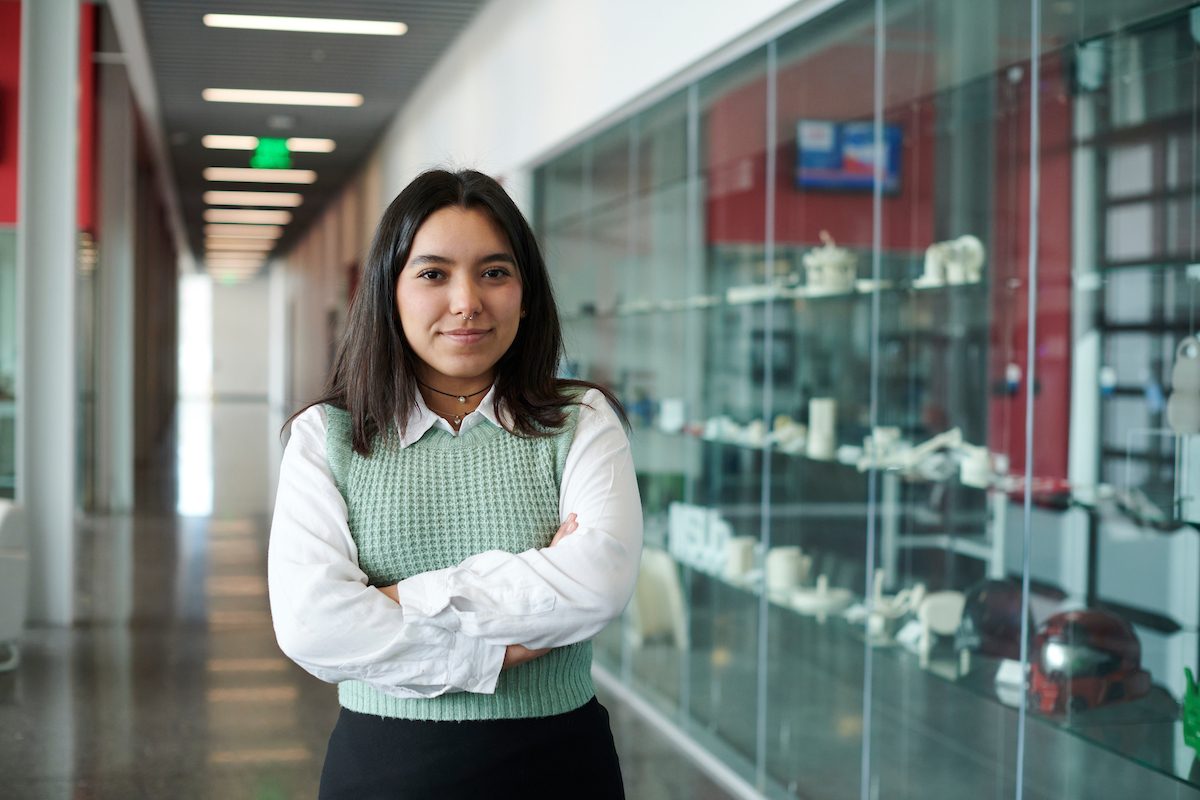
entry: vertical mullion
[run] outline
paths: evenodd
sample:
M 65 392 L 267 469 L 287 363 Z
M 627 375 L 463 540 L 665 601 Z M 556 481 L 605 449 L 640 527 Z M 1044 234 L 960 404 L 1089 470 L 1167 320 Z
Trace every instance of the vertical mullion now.
M 872 277 L 875 287 L 880 286 L 882 251 L 882 198 L 886 150 L 884 146 L 884 107 L 885 85 L 884 58 L 886 50 L 886 25 L 885 0 L 875 0 L 873 123 L 874 155 L 874 171 L 872 193 Z M 873 686 L 873 649 L 867 636 L 863 646 L 864 662 L 862 708 L 863 730 L 860 770 L 860 796 L 862 800 L 869 800 L 872 781 L 871 771 Z M 876 538 L 878 468 L 873 463 L 867 474 L 867 517 L 864 596 L 868 615 L 873 611 Z M 877 287 L 871 294 L 871 315 L 869 401 L 869 424 L 872 431 L 878 424 L 878 388 L 881 296 Z
M 1020 661 L 1023 666 L 1028 664 L 1030 568 L 1032 537 L 1032 483 L 1034 448 L 1034 395 L 1036 359 L 1039 220 L 1040 146 L 1040 0 L 1031 0 L 1030 123 L 1028 279 L 1026 359 L 1025 438 L 1025 475 L 1023 500 L 1022 592 Z M 1028 699 L 1023 691 L 1020 698 L 1017 739 L 1015 800 L 1023 799 L 1024 766 Z
M 769 283 L 773 280 L 775 241 L 775 195 L 777 99 L 777 42 L 773 39 L 768 45 L 767 54 L 765 168 L 764 278 Z M 767 683 L 769 648 L 768 624 L 770 601 L 764 584 L 759 599 L 758 649 L 756 710 L 756 784 L 760 791 L 766 791 L 766 774 L 768 688 Z M 773 383 L 772 354 L 774 330 L 774 299 L 767 299 L 764 311 L 763 361 L 764 369 L 762 411 L 764 422 L 772 418 Z M 761 449 L 762 467 L 762 484 L 760 498 L 760 537 L 763 554 L 769 552 L 771 540 L 771 449 L 764 445 Z
M 627 241 L 625 270 L 638 270 L 635 261 L 637 254 L 636 242 L 639 201 L 637 193 L 637 183 L 640 121 L 640 117 L 636 116 L 630 122 L 627 177 L 628 183 L 627 218 Z M 633 659 L 632 646 L 624 628 L 628 620 L 622 617 L 621 655 L 621 669 L 622 679 L 628 686 L 633 686 Z M 634 321 L 637 317 L 631 317 L 630 322 Z M 620 353 L 619 345 L 615 352 Z M 621 334 L 618 330 L 618 342 Z M 618 368 L 619 364 L 614 364 L 614 368 Z M 649 324 L 653 324 L 652 318 Z
M 686 296 L 696 296 L 700 291 L 703 282 L 699 279 L 700 248 L 696 245 L 700 234 L 699 121 L 699 85 L 693 82 L 687 89 L 686 156 L 687 184 L 685 206 L 685 272 L 685 284 L 690 288 Z M 691 634 L 690 629 L 686 645 L 681 652 L 680 717 L 685 727 L 690 723 L 691 694 Z M 684 597 L 690 621 L 692 605 L 692 568 L 685 564 L 683 568 Z M 685 336 L 684 364 L 687 371 L 697 362 L 697 347 L 694 343 L 698 337 Z M 695 503 L 694 482 L 685 479 L 684 502 Z M 682 311 L 685 326 L 691 327 L 695 324 L 691 314 L 705 314 L 702 308 Z M 684 403 L 690 403 L 696 395 L 689 391 Z M 690 386 L 695 377 L 690 375 L 684 384 Z M 684 445 L 691 448 L 697 446 L 689 442 Z

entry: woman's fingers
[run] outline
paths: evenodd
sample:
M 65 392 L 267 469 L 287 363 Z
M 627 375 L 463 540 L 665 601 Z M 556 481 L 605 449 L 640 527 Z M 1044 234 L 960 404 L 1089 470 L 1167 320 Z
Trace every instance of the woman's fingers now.
M 572 533 L 578 528 L 578 524 L 576 520 L 576 514 L 571 513 L 559 528 L 553 538 L 550 547 L 558 544 L 563 538 Z
M 511 645 L 506 648 L 505 656 L 503 660 L 502 669 L 505 669 L 517 666 L 539 658 L 549 652 L 549 648 L 543 649 L 531 650 L 520 645 Z

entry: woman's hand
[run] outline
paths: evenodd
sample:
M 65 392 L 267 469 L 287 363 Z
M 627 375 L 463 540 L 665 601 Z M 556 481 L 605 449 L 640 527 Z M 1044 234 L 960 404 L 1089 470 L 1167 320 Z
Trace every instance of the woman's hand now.
M 507 669 L 512 668 L 536 659 L 550 652 L 549 648 L 533 650 L 526 648 L 521 645 L 509 645 L 506 649 L 502 665 L 502 669 Z
M 503 662 L 502 669 L 508 669 L 536 659 L 550 652 L 549 648 L 532 650 L 520 645 L 509 645 L 506 650 Z M 571 512 L 556 532 L 550 545 L 552 547 L 558 544 L 567 536 L 574 532 L 578 527 L 575 514 Z
M 574 532 L 578 527 L 575 513 L 570 513 L 555 534 L 550 545 L 552 547 L 558 544 L 567 536 Z

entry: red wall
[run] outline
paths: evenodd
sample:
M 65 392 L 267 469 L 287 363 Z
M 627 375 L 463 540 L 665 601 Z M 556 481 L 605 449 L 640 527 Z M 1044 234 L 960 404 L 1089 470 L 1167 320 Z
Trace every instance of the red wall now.
M 820 245 L 820 231 L 827 230 L 839 244 L 868 249 L 872 243 L 873 200 L 870 192 L 804 191 L 794 188 L 796 122 L 801 119 L 871 120 L 874 94 L 873 48 L 860 45 L 839 45 L 782 67 L 777 78 L 777 129 L 775 241 L 782 244 Z M 710 243 L 760 243 L 764 237 L 766 160 L 766 80 L 764 76 L 727 93 L 711 104 L 704 122 L 708 145 L 704 163 L 709 175 L 706 228 Z M 901 161 L 901 192 L 883 199 L 882 238 L 885 249 L 923 251 L 933 239 L 933 179 L 934 157 L 932 86 L 918 86 L 898 80 L 886 102 L 885 121 L 901 125 L 905 141 Z M 929 49 L 889 54 L 886 69 L 897 76 L 934 75 Z M 913 102 L 900 94 L 922 98 Z
M 97 35 L 96 5 L 85 4 L 80 7 L 80 26 L 78 136 L 78 165 L 77 228 L 95 233 L 96 226 L 95 157 L 96 151 L 97 110 L 96 106 L 97 76 L 93 57 Z
M 19 110 L 21 23 L 21 2 L 0 2 L 0 225 L 14 225 L 17 221 Z M 80 230 L 95 230 L 95 193 L 94 189 L 96 122 L 95 93 L 95 70 L 92 59 L 96 34 L 96 6 L 84 3 L 80 9 L 81 17 L 79 92 L 78 164 L 79 172 L 77 219 Z
M 1040 88 L 1040 192 L 1038 226 L 1037 347 L 1035 376 L 1033 477 L 1061 483 L 1067 477 L 1071 376 L 1071 212 L 1072 112 L 1065 71 L 1060 58 L 1048 57 L 1043 60 Z M 1017 83 L 999 82 L 993 246 L 990 256 L 992 322 L 988 372 L 993 394 L 989 412 L 989 448 L 1010 456 L 1012 472 L 1025 474 L 1026 375 L 1012 393 L 1002 391 L 1006 364 L 1017 364 L 1024 374 L 1028 355 L 1029 178 L 1030 79 Z
M 17 218 L 18 132 L 21 17 L 21 4 L 13 2 L 0 2 L 0 225 L 14 225 Z

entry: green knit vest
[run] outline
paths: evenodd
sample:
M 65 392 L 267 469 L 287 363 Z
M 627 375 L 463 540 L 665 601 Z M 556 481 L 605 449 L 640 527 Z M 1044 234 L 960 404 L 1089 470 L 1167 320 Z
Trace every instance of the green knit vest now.
M 389 585 L 419 573 L 455 566 L 471 555 L 495 549 L 516 553 L 548 546 L 559 524 L 559 486 L 578 417 L 578 405 L 572 405 L 563 431 L 544 437 L 518 437 L 484 420 L 456 437 L 435 426 L 403 450 L 395 437 L 377 437 L 369 458 L 352 451 L 350 414 L 327 405 L 327 457 L 333 477 L 347 504 L 349 529 L 358 549 L 359 565 L 374 586 Z M 354 712 L 417 720 L 472 720 L 541 717 L 569 712 L 585 704 L 595 694 L 590 673 L 592 650 L 590 641 L 556 648 L 540 658 L 501 672 L 494 695 L 455 691 L 430 699 L 397 699 L 356 680 L 339 683 L 339 703 Z

